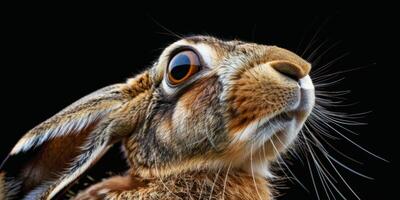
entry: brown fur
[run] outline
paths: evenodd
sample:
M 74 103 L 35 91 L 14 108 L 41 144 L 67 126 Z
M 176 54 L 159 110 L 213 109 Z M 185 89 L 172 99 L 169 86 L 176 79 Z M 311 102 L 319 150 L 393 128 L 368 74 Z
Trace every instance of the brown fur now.
M 25 134 L 10 153 L 11 161 L 33 151 L 34 156 L 26 158 L 16 172 L 8 166 L 1 169 L 0 184 L 0 195 L 5 196 L 12 181 L 4 180 L 5 177 L 22 182 L 22 189 L 15 186 L 18 198 L 27 197 L 41 199 L 48 199 L 67 186 L 98 160 L 109 147 L 117 142 L 122 141 L 125 154 L 133 175 L 111 178 L 90 187 L 78 195 L 77 199 L 221 199 L 231 200 L 271 199 L 271 188 L 266 179 L 264 172 L 269 170 L 262 164 L 270 162 L 292 142 L 285 130 L 266 129 L 267 125 L 284 126 L 279 124 L 280 114 L 291 113 L 300 129 L 310 111 L 293 110 L 300 98 L 300 89 L 297 80 L 308 75 L 311 67 L 309 63 L 290 51 L 277 47 L 239 41 L 224 41 L 211 37 L 197 36 L 182 39 L 166 48 L 152 67 L 123 83 L 107 87 L 85 97 L 70 106 Z M 174 86 L 168 85 L 168 64 L 177 48 L 193 48 L 201 57 L 202 65 L 200 71 L 182 83 Z M 253 124 L 262 120 L 264 127 Z M 258 171 L 253 172 L 253 165 L 258 165 Z M 270 147 L 274 142 L 276 149 Z M 276 139 L 284 141 L 284 145 Z M 263 137 L 270 134 L 271 138 Z
M 268 182 L 262 177 L 253 177 L 244 172 L 234 170 L 230 171 L 223 170 L 216 172 L 189 172 L 177 175 L 173 175 L 162 178 L 153 177 L 155 178 L 140 179 L 131 176 L 123 177 L 114 177 L 90 187 L 73 200 L 92 200 L 97 199 L 120 200 L 134 200 L 138 199 L 155 200 L 163 199 L 168 200 L 188 199 L 199 200 L 205 199 L 218 200 L 249 200 L 260 199 L 267 200 L 271 199 L 271 192 L 268 188 Z M 110 191 L 105 194 L 100 192 L 104 189 Z
M 4 178 L 5 174 L 6 173 L 0 173 L 0 199 L 2 200 L 6 199 L 6 196 L 8 192 L 6 187 L 4 186 L 6 186 Z

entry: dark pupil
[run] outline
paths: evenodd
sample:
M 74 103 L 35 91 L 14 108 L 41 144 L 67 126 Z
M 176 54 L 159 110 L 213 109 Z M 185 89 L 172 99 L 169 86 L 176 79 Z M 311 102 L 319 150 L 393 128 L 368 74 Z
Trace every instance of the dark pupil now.
M 178 55 L 172 60 L 171 65 L 170 73 L 172 77 L 176 80 L 180 80 L 186 76 L 190 69 L 191 61 L 190 63 L 190 59 L 187 55 L 183 54 L 179 54 L 181 55 Z

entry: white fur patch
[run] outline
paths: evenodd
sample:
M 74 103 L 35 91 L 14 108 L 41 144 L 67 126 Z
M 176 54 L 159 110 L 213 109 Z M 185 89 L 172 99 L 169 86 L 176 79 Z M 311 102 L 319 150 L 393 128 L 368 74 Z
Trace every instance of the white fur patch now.
M 299 106 L 298 109 L 307 112 L 308 115 L 309 114 L 314 106 L 315 102 L 315 95 L 314 86 L 310 77 L 311 76 L 307 76 L 301 79 L 300 79 L 301 97 L 301 101 Z
M 259 120 L 252 122 L 242 130 L 238 131 L 239 132 L 234 133 L 235 137 L 234 141 L 248 141 L 252 139 L 252 136 L 254 139 L 254 136 L 258 130 L 257 129 L 262 125 L 267 122 L 270 118 L 271 117 L 265 117 L 260 120 Z
M 267 178 L 273 178 L 274 176 L 270 170 L 270 164 L 267 160 L 263 162 L 253 163 L 252 168 L 253 166 L 253 172 L 256 176 L 257 175 Z M 244 169 L 248 171 L 250 170 L 248 169 Z M 251 174 L 251 171 L 250 172 Z
M 207 65 L 210 68 L 214 66 L 215 54 L 214 50 L 208 45 L 201 43 L 192 46 L 200 53 L 203 60 Z
M 174 89 L 176 88 L 172 88 L 168 85 L 166 79 L 165 81 L 165 77 L 162 82 L 162 87 L 165 93 L 169 95 L 170 95 L 174 94 L 176 90 Z
M 301 89 L 308 90 L 314 90 L 314 86 L 311 79 L 309 75 L 306 76 L 299 80 L 300 85 Z

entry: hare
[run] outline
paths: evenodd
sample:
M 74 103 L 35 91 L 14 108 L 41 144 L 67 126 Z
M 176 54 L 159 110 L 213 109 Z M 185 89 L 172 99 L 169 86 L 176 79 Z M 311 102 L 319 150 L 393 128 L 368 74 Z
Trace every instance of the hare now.
M 1 166 L 0 177 L 0 199 L 52 199 L 77 179 L 89 168 L 115 143 L 122 142 L 130 169 L 125 176 L 115 176 L 91 186 L 77 195 L 75 199 L 220 199 L 230 200 L 273 199 L 273 189 L 267 180 L 271 177 L 269 166 L 279 154 L 292 145 L 314 106 L 315 97 L 313 83 L 309 76 L 311 65 L 300 57 L 290 51 L 277 47 L 239 41 L 224 41 L 208 36 L 191 36 L 180 40 L 167 47 L 153 66 L 123 83 L 109 86 L 99 90 L 79 100 L 25 134 L 17 143 Z

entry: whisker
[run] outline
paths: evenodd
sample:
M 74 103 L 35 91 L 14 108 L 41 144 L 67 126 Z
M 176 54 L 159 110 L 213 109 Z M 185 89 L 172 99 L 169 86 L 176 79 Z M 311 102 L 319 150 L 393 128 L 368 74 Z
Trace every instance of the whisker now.
M 213 195 L 215 184 L 218 178 L 219 178 L 219 174 L 221 170 L 221 168 L 219 168 L 213 182 L 213 184 L 211 188 L 209 199 L 210 200 L 212 199 L 212 195 Z
M 314 49 L 311 53 L 306 59 L 307 61 L 312 60 L 312 59 L 319 50 L 328 42 L 329 42 L 329 39 L 326 39 L 326 40 L 322 42 L 315 48 Z
M 306 59 L 311 62 L 313 66 L 317 66 L 322 58 L 335 47 L 341 43 L 341 41 L 338 41 L 334 43 L 329 47 L 321 53 L 318 56 L 318 57 L 313 60 L 310 60 Z M 320 68 L 318 68 L 313 72 L 318 72 Z
M 164 30 L 171 34 L 171 36 L 173 36 L 179 39 L 183 39 L 184 37 L 181 35 L 174 32 L 166 27 L 160 23 L 154 18 L 150 15 L 147 16 L 158 26 Z
M 300 184 L 303 188 L 305 190 L 308 192 L 310 191 L 304 186 L 304 184 L 299 181 L 299 180 L 290 169 L 283 159 L 282 158 L 279 153 L 279 152 L 274 144 L 273 140 L 270 140 L 271 144 L 272 144 L 273 148 L 277 153 L 278 158 L 281 160 L 282 160 L 283 165 L 284 165 L 296 182 Z
M 330 199 L 330 195 L 328 194 L 328 190 L 331 195 L 335 198 L 335 196 L 333 195 L 328 183 L 327 184 L 326 178 L 328 178 L 324 173 L 322 169 L 320 168 L 319 164 L 315 163 L 316 167 L 317 173 L 321 181 L 322 185 L 323 188 L 328 199 Z M 314 154 L 315 154 L 315 152 L 311 152 Z
M 310 153 L 315 153 L 311 156 L 317 160 L 315 161 L 319 161 L 317 162 L 321 164 L 318 164 L 318 168 L 322 171 L 326 173 L 325 175 L 329 175 L 330 178 L 336 183 L 338 182 L 334 177 L 329 171 L 326 166 L 322 163 L 320 158 L 318 156 L 313 149 L 309 149 L 311 148 L 308 149 L 312 152 Z M 306 142 L 308 141 L 315 146 L 321 151 L 324 151 L 324 149 L 320 149 L 320 146 L 315 145 L 312 140 L 311 140 L 306 136 L 305 135 Z M 306 144 L 308 148 L 310 146 L 308 142 L 307 144 Z M 310 135 L 312 134 L 310 133 L 309 133 Z
M 307 29 L 308 29 L 308 31 L 304 31 L 302 35 L 299 43 L 296 48 L 296 54 L 297 54 L 301 53 L 298 51 L 300 51 L 300 47 L 303 45 L 304 41 L 306 38 L 307 33 L 309 32 L 311 27 L 317 22 L 317 18 L 314 18 L 313 22 L 310 24 L 309 25 Z
M 251 144 L 250 157 L 250 161 L 251 169 L 252 177 L 254 185 L 255 188 L 258 196 L 260 200 L 262 200 L 262 198 L 258 190 L 258 189 L 254 175 L 253 162 L 253 144 Z
M 315 192 L 317 196 L 317 199 L 320 200 L 319 194 L 316 184 L 313 173 L 313 171 L 310 164 L 308 157 L 306 157 L 306 159 L 308 166 L 312 181 Z
M 312 133 L 310 129 L 306 126 L 305 127 L 308 131 L 313 140 L 318 144 L 317 147 L 320 148 L 321 152 L 326 156 L 331 159 L 338 164 L 349 171 L 355 174 L 365 178 L 368 179 L 372 180 L 372 178 L 356 171 L 350 168 L 339 161 L 328 154 L 328 152 L 324 146 Z M 353 160 L 355 159 L 350 159 Z
M 319 163 L 318 165 L 319 160 L 314 157 L 315 153 L 314 152 L 308 143 L 306 141 L 306 145 L 310 152 L 310 154 L 314 162 L 314 164 L 318 167 L 316 168 L 320 168 Z M 347 199 L 340 191 L 330 179 L 326 176 L 327 179 L 326 179 L 335 190 L 342 198 L 346 200 Z
M 349 52 L 346 52 L 325 64 L 318 68 L 318 70 L 316 70 L 313 72 L 311 72 L 311 76 L 320 76 L 318 75 L 324 72 L 331 66 L 337 62 L 350 54 Z
M 318 133 L 327 137 L 334 140 L 338 140 L 341 139 L 337 137 L 330 134 L 327 130 L 317 123 L 314 116 L 310 115 L 308 121 L 308 125 L 313 128 L 313 129 L 318 131 Z
M 229 172 L 231 168 L 232 162 L 230 162 L 230 163 L 227 170 L 224 181 L 223 188 L 223 193 L 222 191 L 223 198 L 221 199 L 225 200 L 225 192 L 227 180 L 228 180 Z
M 367 67 L 371 65 L 375 65 L 375 63 L 371 63 L 373 64 L 369 64 L 364 66 L 352 68 L 353 69 L 343 70 L 337 71 L 329 74 L 323 75 L 318 76 L 317 79 L 324 79 L 328 77 L 336 76 L 337 75 L 346 73 L 359 70 L 361 69 L 365 69 Z
M 303 161 L 302 160 L 300 155 L 295 151 L 291 151 L 291 148 L 290 148 L 282 142 L 278 136 L 276 136 L 277 139 L 281 145 L 283 145 L 285 149 L 288 149 L 288 151 L 290 154 L 291 155 L 296 158 L 304 165 Z
M 161 182 L 163 186 L 167 191 L 169 193 L 175 196 L 179 199 L 181 198 L 178 196 L 173 192 L 168 187 L 164 182 L 161 176 L 160 175 L 158 168 L 157 161 L 157 156 L 154 156 L 155 158 L 154 162 L 157 175 L 157 176 Z
M 363 163 L 349 156 L 348 156 L 336 148 L 329 142 L 323 137 L 320 137 L 320 139 L 337 153 L 342 156 L 348 159 L 349 160 L 361 165 L 363 164 Z M 317 136 L 313 134 L 314 138 L 315 137 Z M 311 132 L 311 130 L 309 130 L 307 131 Z M 306 123 L 305 127 L 307 125 Z
M 187 193 L 190 199 L 193 200 L 195 199 L 193 198 L 189 188 L 189 186 L 187 182 L 186 178 L 184 178 L 184 182 L 186 186 Z
M 389 161 L 369 151 L 360 145 L 359 145 L 347 137 L 339 131 L 327 123 L 322 120 L 320 121 L 331 129 L 336 133 L 342 137 L 355 146 L 363 151 L 380 160 L 387 162 L 389 162 Z M 353 132 L 352 130 L 351 132 Z
M 326 150 L 322 144 L 312 133 L 307 127 L 308 126 L 305 126 L 313 140 L 317 143 L 317 147 L 321 150 L 322 154 L 326 157 L 327 160 L 338 175 L 341 180 L 357 199 L 361 199 L 359 197 L 354 191 L 336 168 L 331 161 L 331 160 L 338 164 L 344 168 L 355 174 L 368 179 L 372 179 L 371 178 L 360 173 L 348 167 L 339 161 L 328 154 Z M 312 151 L 311 147 L 310 150 L 311 151 Z
M 331 17 L 327 18 L 317 30 L 314 34 L 309 43 L 306 47 L 304 51 L 302 52 L 301 57 L 304 57 L 304 54 L 307 53 L 308 49 L 312 47 L 315 42 L 317 37 L 323 29 L 326 24 L 330 21 Z
M 334 81 L 329 82 L 330 80 L 325 78 L 323 83 L 318 83 L 319 78 L 318 77 L 314 79 L 316 80 L 314 81 L 318 82 L 315 84 L 315 88 L 319 88 L 317 89 L 323 88 L 337 84 L 343 81 L 344 80 L 346 79 L 344 78 L 334 79 Z M 332 77 L 332 79 L 334 78 L 336 77 Z
M 294 183 L 291 179 L 286 173 L 285 171 L 280 164 L 278 160 L 274 161 L 279 165 L 280 169 L 281 172 L 283 173 L 285 178 L 291 182 Z M 264 158 L 267 158 L 266 154 L 265 147 L 262 148 L 263 152 Z M 264 138 L 263 140 L 265 141 L 266 136 L 265 135 L 263 136 Z M 307 192 L 309 191 L 307 190 L 306 190 Z
M 358 172 L 357 171 L 352 169 L 339 161 L 328 154 L 324 154 L 327 156 L 333 161 L 349 171 L 357 175 L 370 180 L 374 180 L 373 178 Z
M 326 156 L 327 160 L 338 175 L 339 177 L 346 186 L 353 194 L 357 199 L 360 199 L 356 193 L 354 191 L 343 177 L 330 160 L 330 159 L 337 160 L 333 158 L 333 157 L 326 153 L 327 152 L 322 151 L 323 155 Z M 339 164 L 352 172 L 365 178 L 370 179 L 369 177 L 359 173 L 351 169 L 339 162 L 338 164 Z M 321 147 L 323 147 L 321 143 L 320 146 Z M 313 136 L 312 134 L 309 135 Z M 318 141 L 317 139 L 316 141 Z
M 293 181 L 288 175 L 285 171 L 283 167 L 281 166 L 280 161 L 277 160 L 276 162 L 281 170 L 281 171 L 284 175 L 286 179 L 293 183 L 294 183 Z M 268 157 L 265 155 L 267 155 L 265 151 L 265 148 L 263 148 L 263 153 L 264 157 Z M 265 134 L 263 137 L 266 138 Z
M 317 109 L 318 108 L 317 106 L 314 110 L 313 116 L 314 115 L 317 117 L 323 118 L 328 120 L 332 123 L 339 124 L 355 126 L 356 125 L 366 125 L 366 123 L 364 123 L 358 122 L 353 120 L 345 119 L 345 114 L 343 113 L 339 113 L 341 114 L 326 112 L 327 111 Z
M 202 197 L 203 191 L 204 186 L 207 180 L 205 179 L 203 182 L 200 190 L 199 199 L 199 200 L 203 199 L 200 197 Z

